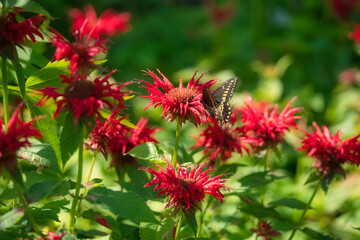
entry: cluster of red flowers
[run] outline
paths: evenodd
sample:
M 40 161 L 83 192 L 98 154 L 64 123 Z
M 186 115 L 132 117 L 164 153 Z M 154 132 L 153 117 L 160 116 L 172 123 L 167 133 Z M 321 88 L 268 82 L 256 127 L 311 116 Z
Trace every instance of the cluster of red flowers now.
M 166 204 L 166 208 L 174 207 L 174 211 L 175 213 L 181 209 L 188 211 L 199 207 L 198 204 L 205 198 L 205 192 L 217 198 L 221 203 L 224 196 L 219 189 L 222 188 L 230 189 L 221 182 L 227 181 L 229 179 L 220 179 L 223 175 L 212 177 L 207 176 L 207 173 L 213 169 L 209 168 L 202 173 L 202 169 L 206 163 L 201 164 L 198 168 L 196 165 L 193 169 L 189 170 L 189 167 L 183 168 L 178 163 L 177 170 L 177 175 L 173 166 L 168 161 L 166 170 L 156 164 L 160 172 L 150 168 L 144 169 L 154 175 L 154 179 L 143 187 L 155 185 L 157 184 L 154 190 L 162 189 L 158 194 L 158 196 L 165 194 L 170 199 Z
M 20 120 L 18 116 L 22 104 L 20 104 L 8 122 L 7 131 L 4 131 L 3 127 L 3 123 L 0 119 L 0 170 L 0 172 L 4 166 L 11 172 L 16 165 L 17 165 L 16 160 L 16 151 L 20 149 L 21 147 L 30 146 L 30 141 L 29 143 L 28 138 L 33 137 L 41 138 L 42 136 L 38 130 L 32 125 L 37 119 L 32 119 L 31 121 L 26 123 Z
M 283 142 L 284 133 L 292 127 L 296 128 L 295 120 L 301 117 L 293 115 L 301 110 L 298 108 L 290 108 L 291 103 L 296 99 L 294 98 L 290 101 L 280 113 L 277 112 L 278 108 L 277 104 L 271 111 L 269 104 L 265 102 L 262 102 L 255 104 L 250 96 L 245 102 L 245 106 L 241 108 L 235 108 L 230 119 L 232 126 L 220 126 L 213 120 L 206 122 L 206 128 L 200 135 L 200 137 L 196 137 L 198 143 L 192 148 L 201 147 L 205 153 L 210 152 L 210 159 L 213 160 L 219 159 L 223 162 L 232 156 L 232 152 L 236 152 L 242 154 L 244 150 L 250 155 L 250 149 L 257 151 L 269 147 L 273 148 L 277 144 Z M 242 122 L 241 126 L 236 125 L 241 123 Z
M 70 77 L 61 75 L 63 86 L 62 88 L 47 87 L 38 90 L 43 96 L 38 104 L 42 107 L 51 97 L 58 106 L 53 116 L 54 118 L 59 114 L 61 110 L 66 110 L 72 114 L 76 123 L 82 116 L 87 117 L 96 115 L 100 117 L 99 109 L 104 110 L 106 105 L 109 110 L 125 108 L 124 103 L 124 96 L 128 93 L 122 90 L 128 83 L 123 84 L 117 83 L 111 84 L 109 80 L 110 76 L 116 71 L 114 70 L 103 77 L 99 76 L 93 80 L 89 80 L 88 76 L 91 70 L 95 68 L 101 68 L 94 63 L 98 55 L 105 52 L 107 48 L 106 44 L 109 40 L 103 36 L 111 36 L 120 33 L 126 32 L 129 28 L 128 22 L 129 18 L 129 13 L 119 13 L 109 10 L 97 19 L 94 9 L 89 4 L 85 10 L 84 15 L 79 9 L 73 9 L 70 14 L 73 20 L 73 24 L 71 29 L 75 37 L 75 42 L 70 42 L 55 30 L 50 40 L 56 48 L 53 60 L 59 60 L 64 59 L 70 61 Z M 111 27 L 111 32 L 105 30 Z
M 130 128 L 120 122 L 126 117 L 118 118 L 117 116 L 118 110 L 116 109 L 108 118 L 104 123 L 98 118 L 96 127 L 94 129 L 90 134 L 89 141 L 85 144 L 91 151 L 100 150 L 106 159 L 109 152 L 112 156 L 112 166 L 117 166 L 120 170 L 124 164 L 128 163 L 136 165 L 135 159 L 131 156 L 127 154 L 132 148 L 146 142 L 153 142 L 157 143 L 157 140 L 152 136 L 160 129 L 154 129 L 146 127 L 148 120 L 143 118 L 140 119 L 135 128 Z
M 340 139 L 340 134 L 339 130 L 335 135 L 331 135 L 327 127 L 325 126 L 322 127 L 323 131 L 322 132 L 320 128 L 314 121 L 313 125 L 315 128 L 315 130 L 312 129 L 311 132 L 306 132 L 306 137 L 302 141 L 302 147 L 298 150 L 305 150 L 307 155 L 312 156 L 316 161 L 313 167 L 318 169 L 317 170 L 324 175 L 327 175 L 333 173 L 337 173 L 342 175 L 346 175 L 340 164 L 346 163 L 346 162 L 359 165 L 360 163 L 360 143 L 358 139 L 360 135 L 357 135 L 344 141 Z
M 22 44 L 29 41 L 29 37 L 32 42 L 36 42 L 35 35 L 43 39 L 43 35 L 38 30 L 41 22 L 45 20 L 46 18 L 42 16 L 42 14 L 24 20 L 20 22 L 15 17 L 23 10 L 20 8 L 14 7 L 12 12 L 8 12 L 5 17 L 0 17 L 0 32 L 2 33 L 0 36 L 0 56 L 4 58 L 8 58 L 17 59 L 16 45 L 17 46 L 23 49 Z

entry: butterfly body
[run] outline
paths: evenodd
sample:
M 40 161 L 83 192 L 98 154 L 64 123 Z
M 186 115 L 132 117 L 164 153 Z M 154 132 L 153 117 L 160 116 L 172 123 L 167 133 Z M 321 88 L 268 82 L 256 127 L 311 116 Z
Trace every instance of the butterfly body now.
M 239 78 L 233 78 L 228 80 L 222 84 L 212 92 L 209 87 L 204 87 L 203 92 L 201 103 L 202 103 L 204 107 L 209 113 L 211 117 L 216 119 L 220 125 L 222 125 L 228 122 L 232 113 L 231 108 L 228 102 L 230 101 L 233 95 L 235 89 L 239 81 Z

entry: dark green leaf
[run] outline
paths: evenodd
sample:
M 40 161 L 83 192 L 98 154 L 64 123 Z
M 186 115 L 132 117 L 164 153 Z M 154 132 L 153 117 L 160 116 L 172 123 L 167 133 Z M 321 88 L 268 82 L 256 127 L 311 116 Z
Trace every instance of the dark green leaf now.
M 283 199 L 278 199 L 280 200 L 270 202 L 269 205 L 274 207 L 281 206 L 285 206 L 291 208 L 300 209 L 304 209 L 306 206 L 307 205 L 303 202 L 297 199 L 293 198 L 281 198 Z
M 120 182 L 121 186 L 122 186 L 129 191 L 133 191 L 140 195 L 144 200 L 155 199 L 157 198 L 157 193 L 153 191 L 153 187 L 144 187 L 150 180 L 147 175 L 145 171 L 137 169 L 139 168 L 132 165 L 126 164 L 125 163 L 125 168 L 126 172 L 132 181 L 130 182 L 126 182 L 122 181 Z
M 324 235 L 312 229 L 308 228 L 304 228 L 303 230 L 302 228 L 302 232 L 309 236 L 311 239 L 320 240 L 334 240 L 334 238 L 333 237 L 328 235 Z
M 325 193 L 326 194 L 330 185 L 330 184 L 334 177 L 334 174 L 330 173 L 331 174 L 324 175 L 321 180 L 321 187 Z
M 69 113 L 65 116 L 64 125 L 61 133 L 60 140 L 61 157 L 63 162 L 64 167 L 66 163 L 75 152 L 78 149 L 80 141 L 82 137 L 82 127 L 80 124 L 76 127 L 73 116 Z
M 275 155 L 279 160 L 280 162 L 282 159 L 282 152 L 280 147 L 279 146 L 275 146 L 277 147 L 274 147 L 274 151 Z
M 128 218 L 135 222 L 145 221 L 143 222 L 157 222 L 152 212 L 143 199 L 136 194 L 132 192 L 125 192 L 115 191 L 102 187 L 96 187 L 90 190 L 86 198 L 89 202 L 93 202 L 111 211 L 112 213 L 125 218 Z
M 37 222 L 42 222 L 50 220 L 57 221 L 55 222 L 60 222 L 59 218 L 58 217 L 58 212 L 51 209 L 37 208 L 32 208 L 32 213 Z
M 197 229 L 198 227 L 195 215 L 195 211 L 194 210 L 190 210 L 192 211 L 184 212 L 184 213 L 186 220 L 188 224 L 192 230 L 195 236 L 196 236 L 197 232 Z
M 145 143 L 140 145 L 139 145 L 130 150 L 128 153 L 136 158 L 142 159 L 150 162 L 157 163 L 166 163 L 166 161 L 163 157 L 164 154 L 166 158 L 166 159 L 170 161 L 172 156 L 168 154 L 160 148 L 158 144 L 154 143 Z
M 308 178 L 305 183 L 306 184 L 313 182 L 317 180 L 319 180 L 320 176 L 317 172 L 316 170 L 312 170 L 309 177 Z
M 245 165 L 237 163 L 232 163 L 234 164 L 225 164 L 221 166 L 217 169 L 216 170 L 214 174 L 215 176 L 223 174 L 226 174 L 227 177 L 229 177 L 234 174 L 237 170 L 237 168 L 241 166 L 245 166 Z
M 26 198 L 31 202 L 35 202 L 39 201 L 44 198 L 50 195 L 54 189 L 55 189 L 60 186 L 61 182 L 53 179 L 47 179 L 47 180 L 32 185 L 27 189 L 26 194 Z
M 275 180 L 278 179 L 282 178 L 269 173 L 268 171 L 264 172 L 260 172 L 252 173 L 240 179 L 239 182 L 243 185 L 241 186 L 252 188 L 258 188 L 263 186 L 269 184 Z
M 17 223 L 23 217 L 24 213 L 22 210 L 14 208 L 6 213 L 1 215 L 0 218 L 0 231 L 1 231 L 7 228 L 11 227 Z
M 8 5 L 9 7 L 13 7 L 14 6 L 23 8 L 25 11 L 32 12 L 38 14 L 43 14 L 43 15 L 52 19 L 52 16 L 40 5 L 34 1 L 26 0 L 8 0 Z

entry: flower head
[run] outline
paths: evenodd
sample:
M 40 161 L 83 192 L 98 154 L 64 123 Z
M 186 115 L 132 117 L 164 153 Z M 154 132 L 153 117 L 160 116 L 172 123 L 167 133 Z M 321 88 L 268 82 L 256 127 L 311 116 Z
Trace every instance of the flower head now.
M 355 25 L 355 26 L 354 30 L 349 33 L 348 37 L 354 41 L 356 43 L 354 44 L 360 45 L 360 25 Z
M 359 159 L 360 153 L 360 142 L 356 139 L 358 139 L 360 135 L 355 136 L 344 141 L 340 139 L 341 132 L 339 130 L 335 135 L 331 135 L 327 127 L 323 126 L 321 131 L 319 126 L 313 121 L 313 125 L 315 129 L 311 129 L 311 132 L 305 132 L 306 136 L 302 141 L 302 147 L 298 150 L 305 150 L 307 155 L 312 157 L 316 160 L 313 167 L 318 169 L 318 171 L 324 175 L 332 173 L 339 173 L 344 175 L 344 171 L 340 165 L 347 162 L 353 163 L 359 165 L 360 161 Z
M 149 104 L 143 109 L 146 109 L 153 105 L 156 107 L 162 104 L 163 110 L 162 116 L 169 119 L 169 121 L 174 121 L 178 116 L 180 124 L 181 124 L 187 120 L 193 123 L 194 125 L 201 124 L 201 117 L 206 114 L 203 106 L 200 102 L 202 98 L 202 91 L 205 86 L 208 87 L 212 85 L 215 81 L 211 80 L 202 85 L 199 82 L 204 73 L 195 81 L 195 77 L 197 70 L 189 82 L 186 88 L 183 85 L 181 77 L 179 87 L 175 88 L 171 82 L 158 70 L 159 74 L 163 77 L 163 81 L 152 71 L 148 70 L 145 74 L 150 76 L 155 80 L 153 85 L 147 82 L 142 81 L 146 86 L 142 87 L 148 90 L 149 96 L 142 96 L 150 99 Z
M 71 30 L 74 31 L 81 28 L 86 20 L 87 22 L 84 27 L 84 33 L 86 34 L 90 33 L 92 29 L 96 26 L 96 29 L 94 33 L 95 36 L 106 36 L 108 37 L 116 35 L 116 34 L 128 32 L 130 29 L 129 21 L 130 19 L 130 14 L 126 12 L 118 13 L 111 9 L 108 9 L 100 15 L 98 19 L 94 9 L 91 4 L 87 4 L 84 9 L 84 13 L 78 9 L 71 9 L 69 13 L 70 17 L 73 21 L 72 23 Z
M 84 26 L 78 30 L 74 32 L 74 34 L 76 41 L 74 42 L 70 42 L 63 37 L 60 33 L 53 29 L 54 34 L 50 40 L 53 46 L 57 46 L 52 60 L 56 60 L 58 61 L 64 58 L 70 62 L 70 71 L 72 76 L 77 77 L 79 74 L 84 80 L 89 73 L 89 69 L 92 68 L 97 67 L 94 62 L 96 55 L 102 52 L 105 52 L 107 48 L 105 44 L 107 40 L 94 36 L 94 33 L 96 29 L 96 25 L 89 34 L 84 37 L 85 32 Z
M 22 44 L 29 41 L 29 38 L 32 42 L 36 42 L 35 35 L 43 39 L 43 35 L 38 30 L 41 22 L 47 19 L 41 14 L 19 22 L 16 17 L 19 13 L 23 11 L 21 8 L 14 7 L 12 12 L 7 13 L 5 17 L 0 17 L 0 32 L 2 33 L 0 36 L 0 56 L 3 57 L 15 58 L 16 54 L 16 46 L 22 48 Z
M 271 223 L 265 220 L 261 220 L 258 225 L 258 228 L 256 229 L 249 229 L 253 232 L 256 233 L 258 237 L 262 237 L 266 240 L 270 240 L 272 236 L 278 236 L 282 235 L 276 230 L 272 229 Z
M 280 113 L 277 112 L 278 108 L 277 104 L 271 111 L 269 107 L 268 103 L 262 103 L 255 105 L 251 97 L 245 102 L 245 107 L 240 109 L 240 111 L 242 114 L 241 118 L 244 125 L 244 132 L 255 138 L 256 138 L 260 141 L 259 144 L 260 147 L 273 146 L 282 141 L 285 131 L 292 127 L 297 127 L 294 120 L 300 118 L 300 116 L 295 116 L 293 115 L 301 110 L 298 108 L 294 108 L 290 109 L 290 105 L 296 98 L 291 99 L 285 107 Z
M 130 128 L 120 122 L 126 117 L 118 118 L 117 115 L 118 111 L 116 109 L 108 118 L 103 124 L 99 117 L 95 129 L 90 133 L 89 140 L 85 145 L 92 151 L 99 149 L 107 159 L 107 154 L 111 153 L 112 157 L 112 161 L 111 166 L 115 165 L 121 169 L 125 162 L 135 163 L 133 157 L 127 154 L 130 150 L 136 146 L 146 142 L 152 142 L 159 143 L 153 136 L 159 129 L 154 129 L 146 126 L 148 121 L 147 119 L 141 118 L 137 124 L 136 123 L 136 128 Z
M 154 165 L 158 167 L 159 171 L 150 168 L 144 169 L 154 175 L 154 179 L 143 187 L 150 186 L 157 184 L 154 191 L 161 189 L 158 196 L 165 194 L 169 199 L 168 203 L 166 203 L 166 207 L 169 208 L 175 206 L 175 212 L 181 209 L 186 211 L 197 208 L 200 201 L 204 200 L 205 192 L 217 198 L 221 203 L 224 196 L 219 189 L 222 188 L 230 189 L 224 185 L 223 182 L 229 179 L 220 179 L 223 175 L 212 177 L 207 176 L 207 173 L 211 171 L 211 168 L 202 172 L 202 168 L 207 163 L 202 163 L 199 167 L 195 166 L 191 171 L 189 167 L 183 168 L 178 164 L 177 175 L 174 168 L 168 161 L 166 170 L 156 164 Z
M 52 98 L 57 103 L 57 108 L 53 116 L 54 119 L 59 114 L 60 110 L 65 109 L 73 114 L 75 121 L 78 121 L 81 116 L 90 116 L 95 114 L 99 116 L 99 109 L 104 109 L 106 104 L 112 111 L 115 107 L 120 108 L 125 108 L 123 96 L 127 93 L 120 90 L 128 83 L 122 84 L 110 84 L 108 80 L 111 75 L 115 70 L 105 75 L 101 80 L 100 76 L 96 77 L 94 81 L 84 80 L 80 80 L 79 78 L 69 77 L 61 75 L 63 79 L 62 83 L 66 86 L 64 89 L 60 89 L 52 87 L 47 87 L 38 90 L 43 96 L 37 105 L 43 106 L 48 99 Z M 64 93 L 60 93 L 55 90 L 61 90 Z
M 242 154 L 244 150 L 249 154 L 250 150 L 249 146 L 258 142 L 258 140 L 254 138 L 246 136 L 243 131 L 243 128 L 235 126 L 236 121 L 240 112 L 235 110 L 232 114 L 230 121 L 233 125 L 231 127 L 225 126 L 219 126 L 217 119 L 212 119 L 208 122 L 206 122 L 206 128 L 201 132 L 200 137 L 196 137 L 197 142 L 192 148 L 200 147 L 204 149 L 204 154 L 210 153 L 209 158 L 213 164 L 217 158 L 223 162 L 230 158 L 233 152 L 236 152 Z
M 29 143 L 28 138 L 33 137 L 41 138 L 42 136 L 38 130 L 32 125 L 36 119 L 36 118 L 27 123 L 22 121 L 18 118 L 19 112 L 22 104 L 20 104 L 10 119 L 8 123 L 8 128 L 6 132 L 2 127 L 3 123 L 0 119 L 1 130 L 0 128 L 0 171 L 4 166 L 11 171 L 16 164 L 16 151 L 20 149 L 21 147 L 30 146 L 30 141 Z

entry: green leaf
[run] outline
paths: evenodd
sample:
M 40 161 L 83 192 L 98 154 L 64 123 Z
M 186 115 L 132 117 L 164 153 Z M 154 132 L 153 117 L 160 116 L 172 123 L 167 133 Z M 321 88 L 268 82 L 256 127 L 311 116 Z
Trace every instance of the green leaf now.
M 273 207 L 282 206 L 283 206 L 296 209 L 305 209 L 306 205 L 307 204 L 297 199 L 293 198 L 281 198 L 283 199 L 278 199 L 280 200 L 270 202 L 269 205 Z
M 52 191 L 58 187 L 59 187 L 62 182 L 52 179 L 46 179 L 48 180 L 42 182 L 36 183 L 32 185 L 27 189 L 26 194 L 27 199 L 31 202 L 35 202 L 39 201 L 44 198 L 48 196 L 52 193 Z
M 128 153 L 136 158 L 142 159 L 153 163 L 166 163 L 166 161 L 163 157 L 164 155 L 166 159 L 170 161 L 171 159 L 171 155 L 162 150 L 158 144 L 154 143 L 145 143 L 140 145 L 139 145 L 130 150 Z
M 64 167 L 66 163 L 75 152 L 78 149 L 80 141 L 82 137 L 82 127 L 80 123 L 80 121 L 78 126 L 76 126 L 73 117 L 71 113 L 67 113 L 67 114 L 65 118 L 63 128 L 61 133 L 60 140 L 61 157 L 63 162 Z
M 237 170 L 237 168 L 241 166 L 245 166 L 244 164 L 234 163 L 232 164 L 225 164 L 221 166 L 217 169 L 216 170 L 214 174 L 216 176 L 223 174 L 226 174 L 227 177 L 229 177 L 234 174 Z
M 328 174 L 323 176 L 321 180 L 321 187 L 325 193 L 326 194 L 330 185 L 330 184 L 334 177 L 334 174 L 330 173 Z
M 20 221 L 24 214 L 24 211 L 15 208 L 9 211 L 4 214 L 0 215 L 0 231 L 1 231 L 8 228 L 13 226 L 18 222 Z
M 60 222 L 59 218 L 58 217 L 58 212 L 51 209 L 37 208 L 32 208 L 32 211 L 33 215 L 37 222 L 45 222 L 49 220 L 54 220 L 52 221 Z
M 49 143 L 54 151 L 56 156 L 57 162 L 59 169 L 62 169 L 63 166 L 62 161 L 60 146 L 60 142 L 57 134 L 54 128 L 53 123 L 50 118 L 46 117 L 42 117 L 35 122 L 38 128 L 43 136 L 45 141 Z M 41 109 L 36 106 L 35 105 L 34 99 L 28 96 L 25 100 L 26 105 L 30 109 L 32 118 L 45 115 L 47 116 L 49 115 L 44 112 L 42 112 L 46 109 Z M 55 165 L 54 168 L 56 168 Z
M 154 187 L 144 187 L 150 180 L 147 175 L 145 171 L 137 169 L 139 168 L 132 165 L 126 164 L 125 163 L 125 168 L 126 172 L 132 181 L 128 182 L 120 181 L 120 185 L 129 191 L 137 192 L 136 193 L 140 196 L 145 199 L 143 200 L 156 199 L 157 197 L 157 193 L 153 191 Z
M 24 10 L 28 12 L 32 12 L 38 14 L 43 14 L 43 15 L 52 19 L 54 19 L 53 18 L 48 11 L 47 11 L 39 4 L 34 1 L 24 0 L 8 0 L 8 6 L 10 7 L 14 7 L 14 6 L 23 8 Z
M 195 236 L 196 236 L 197 232 L 197 229 L 198 227 L 195 215 L 195 211 L 194 210 L 190 210 L 192 211 L 184 212 L 184 213 L 186 220 L 188 224 L 192 230 Z
M 313 182 L 317 180 L 319 180 L 320 176 L 317 172 L 318 171 L 314 170 L 310 173 L 310 176 L 309 176 L 304 184 L 312 183 Z
M 263 205 L 254 202 L 251 204 L 246 204 L 245 206 L 241 207 L 241 211 L 245 213 L 249 214 L 256 217 L 260 219 L 273 218 L 288 224 L 294 227 L 296 225 L 291 220 L 285 217 L 284 217 L 275 210 L 274 207 L 270 207 L 268 208 L 263 206 Z
M 61 239 L 62 240 L 77 240 L 77 237 L 74 235 L 70 233 L 66 233 Z
M 240 179 L 239 182 L 243 185 L 241 186 L 252 188 L 258 188 L 271 183 L 272 182 L 277 179 L 281 179 L 283 177 L 279 177 L 269 173 L 268 171 L 264 172 L 260 172 L 252 173 Z
M 312 229 L 305 227 L 307 228 L 302 229 L 301 231 L 307 235 L 312 239 L 319 240 L 334 240 L 334 238 L 333 237 L 328 235 L 324 235 Z
M 274 149 L 275 156 L 279 159 L 280 163 L 282 159 L 282 152 L 280 147 L 279 146 L 275 146 Z
M 62 173 L 59 167 L 55 153 L 52 147 L 47 143 L 43 143 L 41 144 L 33 144 L 29 147 L 25 148 L 21 148 L 21 149 L 17 151 L 17 154 L 22 157 L 26 159 L 30 159 L 32 161 L 37 165 L 41 167 L 45 166 L 49 168 L 49 169 L 62 175 Z
M 115 191 L 102 187 L 95 187 L 89 191 L 86 200 L 90 202 L 96 203 L 97 206 L 103 207 L 111 211 L 112 213 L 125 218 L 128 218 L 135 222 L 145 221 L 143 222 L 152 222 L 156 223 L 157 221 L 154 216 L 152 212 L 143 199 L 136 194 L 132 192 L 125 192 Z
M 47 86 L 54 87 L 63 87 L 63 84 L 61 82 L 61 78 L 58 76 L 61 74 L 68 74 L 69 70 L 67 68 L 70 62 L 63 60 L 60 61 L 49 62 L 49 63 L 43 68 L 34 73 L 34 74 L 27 79 L 26 84 L 26 88 L 39 89 L 43 88 Z
M 172 235 L 173 227 L 174 229 L 176 222 L 170 217 L 163 219 L 160 224 L 148 223 L 142 222 L 140 225 L 140 236 L 142 240 L 170 240 L 172 239 Z
M 110 216 L 103 216 L 101 213 L 93 211 L 94 210 L 90 209 L 88 210 L 87 210 L 82 213 L 82 217 L 92 220 L 110 229 L 116 230 L 118 227 L 118 225 L 114 219 Z M 100 218 L 100 222 L 98 221 Z

